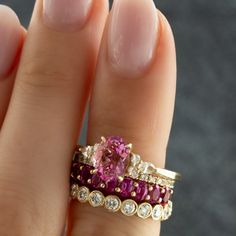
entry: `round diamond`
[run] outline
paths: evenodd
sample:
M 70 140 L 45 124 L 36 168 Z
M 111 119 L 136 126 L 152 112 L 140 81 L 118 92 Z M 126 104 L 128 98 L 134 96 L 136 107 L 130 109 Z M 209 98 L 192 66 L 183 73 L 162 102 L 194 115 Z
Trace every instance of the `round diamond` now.
M 151 175 L 149 175 L 148 180 L 148 182 L 153 183 L 155 183 L 156 179 L 157 178 Z
M 78 191 L 78 185 L 74 184 L 71 186 L 71 195 L 72 199 L 75 199 L 77 197 Z
M 121 206 L 121 211 L 124 215 L 129 216 L 133 216 L 137 211 L 137 207 L 138 207 L 136 202 L 130 199 L 128 199 L 124 201 L 123 202 Z
M 144 202 L 146 203 L 143 203 L 139 205 L 137 213 L 139 217 L 140 217 L 144 219 L 148 218 L 151 214 L 152 212 L 152 206 L 148 203 Z
M 102 206 L 104 203 L 105 198 L 103 194 L 99 191 L 96 190 L 92 191 L 89 195 L 89 202 L 91 206 L 96 207 Z
M 105 200 L 105 208 L 109 210 L 110 211 L 115 212 L 119 210 L 121 205 L 121 199 L 120 201 L 119 197 L 112 195 L 110 195 L 106 197 Z
M 166 220 L 171 216 L 172 212 L 172 202 L 170 201 L 169 200 L 168 204 L 165 205 L 162 213 L 162 220 Z
M 153 208 L 152 215 L 153 220 L 161 220 L 163 212 L 163 206 L 161 205 L 157 205 Z
M 139 169 L 141 173 L 148 174 L 150 174 L 154 172 L 155 168 L 155 167 L 152 163 L 146 162 L 141 162 L 140 166 L 139 164 Z
M 162 182 L 163 184 L 163 180 L 161 178 L 157 178 L 156 180 L 156 184 L 161 185 L 163 185 Z
M 84 187 L 79 187 L 77 197 L 78 201 L 83 203 L 88 201 L 89 193 L 89 189 L 87 187 L 83 186 Z
M 172 212 L 173 206 L 173 205 L 172 201 L 168 201 L 168 205 Z
M 144 174 L 141 174 L 139 178 L 141 180 L 148 182 L 148 178 L 149 179 L 148 175 Z
M 81 148 L 81 151 L 84 156 L 84 157 L 89 158 L 90 158 L 94 151 L 94 147 L 92 146 L 89 146 Z
M 136 165 L 140 162 L 141 158 L 140 156 L 136 154 L 132 154 L 131 159 L 131 163 L 134 165 Z
M 131 177 L 135 179 L 138 178 L 139 174 L 138 173 L 138 169 L 132 166 L 131 165 L 128 169 L 128 173 Z

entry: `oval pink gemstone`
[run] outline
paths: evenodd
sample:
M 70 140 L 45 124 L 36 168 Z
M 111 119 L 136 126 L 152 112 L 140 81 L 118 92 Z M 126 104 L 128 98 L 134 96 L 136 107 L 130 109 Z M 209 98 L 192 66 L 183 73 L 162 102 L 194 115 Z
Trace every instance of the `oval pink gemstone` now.
M 126 147 L 125 143 L 124 143 L 123 139 L 122 139 L 118 137 L 109 137 L 106 141 L 106 142 L 100 144 L 94 154 L 93 159 L 95 160 L 96 166 L 97 169 L 100 177 L 103 181 L 108 181 L 116 179 L 120 176 L 124 176 L 125 173 L 129 164 L 130 158 L 130 149 Z

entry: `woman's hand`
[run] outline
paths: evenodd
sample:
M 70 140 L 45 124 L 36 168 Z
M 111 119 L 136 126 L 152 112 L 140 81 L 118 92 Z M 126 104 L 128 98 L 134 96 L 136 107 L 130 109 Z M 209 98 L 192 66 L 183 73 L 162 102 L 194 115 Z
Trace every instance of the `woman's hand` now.
M 89 111 L 88 143 L 97 142 L 102 135 L 118 135 L 133 143 L 136 152 L 140 153 L 145 160 L 153 162 L 160 167 L 164 167 L 166 150 L 172 119 L 175 95 L 176 73 L 176 64 L 174 40 L 169 24 L 163 15 L 157 11 L 152 0 L 116 0 L 109 16 L 108 0 L 37 0 L 28 32 L 24 31 L 13 12 L 8 8 L 0 6 L 0 127 L 0 235 L 60 236 L 63 232 L 67 216 L 69 215 L 69 235 L 110 235 L 157 235 L 159 231 L 159 223 L 149 220 L 142 220 L 136 217 L 126 217 L 121 214 L 112 214 L 103 209 L 97 209 L 74 202 L 68 207 L 70 163 L 83 120 L 86 104 L 91 93 L 91 99 Z M 25 39 L 24 46 L 19 60 L 22 44 Z

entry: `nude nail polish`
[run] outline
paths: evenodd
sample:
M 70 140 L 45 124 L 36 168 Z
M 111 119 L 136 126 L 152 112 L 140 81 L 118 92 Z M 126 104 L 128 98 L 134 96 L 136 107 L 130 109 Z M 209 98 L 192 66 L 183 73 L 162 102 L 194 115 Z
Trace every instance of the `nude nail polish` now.
M 20 23 L 17 16 L 16 15 L 9 7 L 2 5 L 0 5 L 0 57 L 0 79 L 4 78 L 10 73 L 17 55 L 20 44 L 22 38 L 21 29 Z
M 52 28 L 56 30 L 63 31 L 73 31 L 78 30 L 83 27 L 86 22 L 88 18 L 92 3 L 92 0 L 44 0 L 43 5 L 43 16 L 45 24 Z
M 113 4 L 114 4 L 112 9 L 108 32 L 108 53 L 109 59 L 113 67 L 119 72 L 125 74 L 129 77 L 129 75 L 137 75 L 143 72 L 151 62 L 156 48 L 158 25 L 158 20 L 157 11 L 154 2 L 151 0 L 115 0 Z

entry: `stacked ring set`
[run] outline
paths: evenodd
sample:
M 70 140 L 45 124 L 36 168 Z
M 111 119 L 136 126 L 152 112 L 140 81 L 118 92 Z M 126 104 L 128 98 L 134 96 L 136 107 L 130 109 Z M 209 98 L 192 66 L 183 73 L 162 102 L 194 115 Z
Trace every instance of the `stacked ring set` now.
M 180 179 L 180 174 L 165 169 L 157 168 L 151 163 L 144 162 L 139 155 L 132 153 L 132 144 L 125 144 L 122 138 L 118 137 L 110 137 L 106 138 L 102 137 L 101 142 L 91 146 L 84 147 L 78 146 L 75 152 L 72 163 L 71 172 L 71 195 L 72 199 L 77 199 L 80 203 L 84 203 L 88 202 L 92 207 L 100 207 L 104 206 L 108 211 L 113 212 L 121 211 L 124 215 L 129 216 L 136 215 L 143 219 L 150 218 L 161 221 L 166 220 L 172 215 L 172 203 L 171 199 L 173 192 L 174 184 L 176 180 Z

